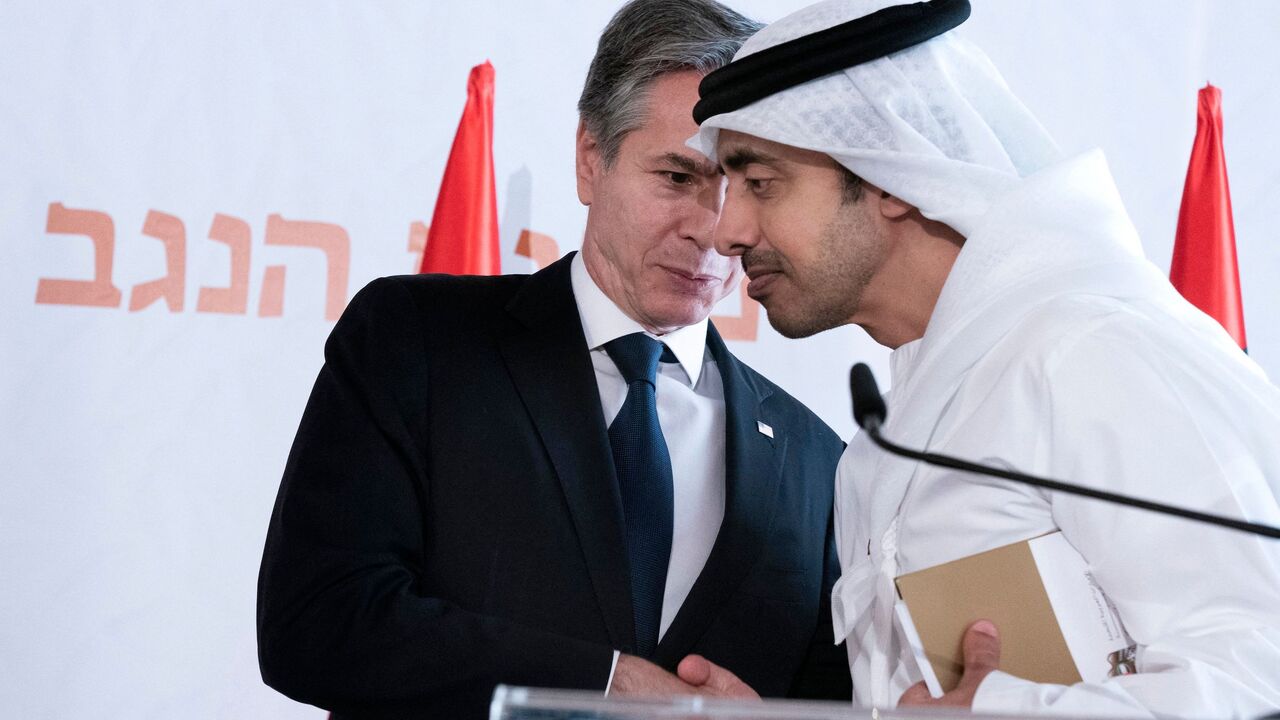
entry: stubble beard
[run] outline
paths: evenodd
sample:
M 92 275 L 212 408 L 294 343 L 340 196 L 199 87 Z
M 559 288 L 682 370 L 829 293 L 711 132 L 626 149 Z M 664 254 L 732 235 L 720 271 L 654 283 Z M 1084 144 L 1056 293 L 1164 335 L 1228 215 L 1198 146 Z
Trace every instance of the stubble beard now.
M 873 227 L 856 213 L 852 206 L 856 201 L 845 202 L 819 238 L 814 268 L 808 273 L 803 283 L 794 283 L 794 289 L 801 294 L 800 300 L 786 308 L 767 309 L 770 324 L 782 335 L 790 339 L 800 339 L 847 324 L 859 308 L 866 289 L 883 262 L 886 251 L 884 242 Z

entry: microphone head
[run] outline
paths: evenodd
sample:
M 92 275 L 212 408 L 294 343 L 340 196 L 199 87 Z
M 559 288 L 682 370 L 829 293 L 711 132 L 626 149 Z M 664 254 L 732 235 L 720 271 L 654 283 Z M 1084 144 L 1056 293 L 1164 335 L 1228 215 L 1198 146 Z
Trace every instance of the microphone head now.
M 854 417 L 857 424 L 864 429 L 868 429 L 868 422 L 874 419 L 876 426 L 882 425 L 887 417 L 887 410 L 871 369 L 864 363 L 857 363 L 852 368 L 850 374 L 850 385 Z

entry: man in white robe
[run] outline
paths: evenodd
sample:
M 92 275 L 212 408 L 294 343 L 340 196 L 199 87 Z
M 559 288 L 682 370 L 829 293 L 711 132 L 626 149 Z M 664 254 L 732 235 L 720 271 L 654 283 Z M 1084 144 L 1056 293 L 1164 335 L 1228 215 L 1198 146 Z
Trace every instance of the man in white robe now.
M 851 321 L 894 350 L 885 436 L 900 444 L 1272 526 L 1280 524 L 1280 393 L 1216 323 L 1180 298 L 1156 267 L 1145 259 L 1100 151 L 1063 159 L 1044 129 L 1011 93 L 982 51 L 950 31 L 910 47 L 793 85 L 737 107 L 702 112 L 701 132 L 689 144 L 721 163 L 730 180 L 715 242 L 722 253 L 742 255 L 756 297 L 780 332 L 798 337 Z M 1143 511 L 922 464 L 887 455 L 860 433 L 850 441 L 836 477 L 836 524 L 843 575 L 832 596 L 836 639 L 847 639 L 856 704 L 888 708 L 901 703 L 961 704 L 983 713 L 1180 717 L 1257 716 L 1280 707 L 1280 542 Z M 893 619 L 894 577 L 1057 530 L 1083 555 L 1137 645 L 1136 674 L 1068 686 L 1030 682 L 996 670 L 980 658 L 998 651 L 998 638 L 972 627 L 965 640 L 970 664 L 958 690 L 932 700 Z M 729 68 L 751 55 L 896 5 L 901 0 L 830 0 L 797 12 L 760 32 L 744 45 Z

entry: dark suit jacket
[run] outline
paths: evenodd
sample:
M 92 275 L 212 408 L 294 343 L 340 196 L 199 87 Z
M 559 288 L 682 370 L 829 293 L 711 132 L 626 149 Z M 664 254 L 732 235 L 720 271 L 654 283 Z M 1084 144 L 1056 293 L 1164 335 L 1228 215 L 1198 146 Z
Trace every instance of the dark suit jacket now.
M 571 289 L 568 257 L 531 276 L 468 277 L 412 276 L 377 279 L 355 297 L 326 342 L 325 361 L 298 429 L 268 531 L 258 588 L 258 639 L 264 681 L 290 697 L 350 716 L 482 718 L 496 684 L 604 689 L 614 649 L 630 650 L 634 635 L 621 507 L 596 381 Z M 726 405 L 726 508 L 722 527 L 704 569 L 656 651 L 655 662 L 671 670 L 686 654 L 699 653 L 733 671 L 765 696 L 850 697 L 845 651 L 832 643 L 828 592 L 839 573 L 831 533 L 833 476 L 842 445 L 832 431 L 803 405 L 735 359 L 712 327 L 707 341 L 723 379 Z M 773 439 L 758 431 L 757 420 L 773 427 Z

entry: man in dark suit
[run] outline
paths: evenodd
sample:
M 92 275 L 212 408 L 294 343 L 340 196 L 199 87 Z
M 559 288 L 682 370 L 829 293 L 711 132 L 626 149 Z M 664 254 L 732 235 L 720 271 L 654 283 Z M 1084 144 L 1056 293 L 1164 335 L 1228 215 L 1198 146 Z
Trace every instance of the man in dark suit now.
M 831 534 L 832 480 L 842 445 L 832 431 L 800 403 L 733 357 L 707 319 L 712 307 L 742 280 L 738 261 L 715 254 L 712 236 L 722 196 L 722 177 L 715 165 L 683 144 L 696 130 L 690 114 L 701 75 L 727 61 L 756 24 L 709 0 L 637 0 L 622 9 L 605 29 L 580 102 L 577 163 L 579 197 L 589 208 L 583 249 L 531 276 L 471 277 L 417 276 L 380 279 L 359 292 L 335 328 L 287 464 L 267 538 L 259 584 L 259 651 L 264 680 L 289 696 L 352 717 L 483 717 L 496 684 L 595 689 L 615 694 L 699 692 L 849 698 L 850 684 L 844 651 L 832 641 L 829 596 L 838 571 Z

